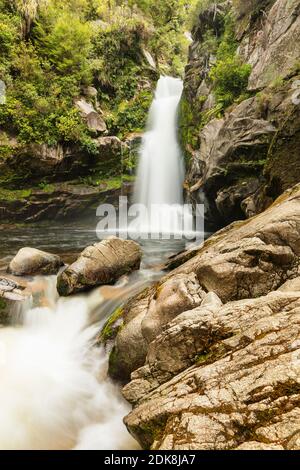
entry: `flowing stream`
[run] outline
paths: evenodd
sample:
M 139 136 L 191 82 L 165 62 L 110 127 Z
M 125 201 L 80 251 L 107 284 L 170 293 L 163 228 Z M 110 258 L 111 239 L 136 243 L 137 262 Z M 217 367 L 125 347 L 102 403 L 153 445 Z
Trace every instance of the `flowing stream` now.
M 60 300 L 56 292 L 56 276 L 34 278 L 31 283 L 33 298 L 21 316 L 12 319 L 12 327 L 0 329 L 0 374 L 1 378 L 0 397 L 0 449 L 74 449 L 119 450 L 137 449 L 137 443 L 131 438 L 122 422 L 124 416 L 129 412 L 130 408 L 121 397 L 119 386 L 112 383 L 107 377 L 108 357 L 103 347 L 95 346 L 95 341 L 109 315 L 130 297 L 160 278 L 163 274 L 152 266 L 185 247 L 183 242 L 149 242 L 144 243 L 144 257 L 140 271 L 122 278 L 115 286 L 95 289 L 92 293 Z
M 10 327 L 0 329 L 0 449 L 104 449 L 108 450 L 137 449 L 137 444 L 129 435 L 122 422 L 123 418 L 129 411 L 129 407 L 121 397 L 119 386 L 112 383 L 107 376 L 108 360 L 106 351 L 95 342 L 106 320 L 116 308 L 124 303 L 128 298 L 159 279 L 163 275 L 157 266 L 170 256 L 185 248 L 185 240 L 142 241 L 144 256 L 140 271 L 123 278 L 114 286 L 95 289 L 92 293 L 65 299 L 59 299 L 56 292 L 56 277 L 38 277 L 31 280 L 33 295 L 29 305 L 18 318 L 13 318 Z M 138 230 L 179 231 L 182 203 L 183 166 L 176 134 L 177 107 L 182 91 L 182 84 L 179 80 L 164 77 L 159 80 L 155 99 L 150 111 L 149 130 L 145 135 L 136 189 L 136 200 L 148 207 L 154 204 L 166 207 L 155 221 L 142 220 Z M 55 252 L 79 252 L 85 245 L 97 242 L 94 222 L 90 225 L 48 225 L 40 225 L 36 228 L 16 228 L 2 232 L 0 267 L 5 265 L 16 251 L 23 246 L 31 246 Z M 171 209 L 176 204 L 176 210 Z

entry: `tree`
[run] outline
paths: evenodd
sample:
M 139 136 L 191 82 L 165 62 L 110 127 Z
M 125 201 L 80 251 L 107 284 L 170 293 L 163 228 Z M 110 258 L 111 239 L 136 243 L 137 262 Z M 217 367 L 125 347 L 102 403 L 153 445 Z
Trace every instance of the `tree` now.
M 62 11 L 58 16 L 56 13 L 52 16 L 49 22 L 43 20 L 43 15 L 37 22 L 33 31 L 39 51 L 55 68 L 61 75 L 72 75 L 79 81 L 86 81 L 89 77 L 89 65 L 88 61 L 91 48 L 91 36 L 92 32 L 88 23 L 82 22 L 78 16 L 69 11 Z

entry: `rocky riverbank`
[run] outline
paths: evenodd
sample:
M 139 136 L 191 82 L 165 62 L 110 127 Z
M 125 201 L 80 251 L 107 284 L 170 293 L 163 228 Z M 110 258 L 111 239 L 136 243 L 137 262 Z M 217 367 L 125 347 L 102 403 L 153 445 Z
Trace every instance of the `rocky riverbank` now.
M 300 295 L 299 272 L 300 187 L 296 186 L 284 194 L 265 212 L 245 222 L 235 223 L 210 238 L 198 250 L 179 256 L 178 264 L 186 257 L 191 259 L 169 273 L 155 286 L 146 290 L 128 302 L 121 311 L 123 320 L 110 359 L 110 374 L 127 383 L 123 393 L 135 408 L 125 420 L 129 430 L 143 447 L 157 449 L 299 449 L 298 431 L 299 427 L 299 373 L 300 339 L 299 318 Z

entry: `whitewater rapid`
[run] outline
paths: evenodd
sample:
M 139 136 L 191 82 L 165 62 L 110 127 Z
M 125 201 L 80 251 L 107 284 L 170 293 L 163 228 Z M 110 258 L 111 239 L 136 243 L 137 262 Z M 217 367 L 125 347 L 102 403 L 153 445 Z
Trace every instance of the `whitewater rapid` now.
M 43 301 L 47 306 L 30 309 L 24 313 L 22 326 L 0 329 L 0 375 L 1 379 L 0 396 L 0 449 L 12 450 L 56 450 L 79 449 L 111 450 L 136 449 L 137 445 L 128 433 L 122 422 L 123 418 L 129 411 L 129 407 L 122 398 L 118 387 L 111 383 L 107 376 L 108 362 L 104 349 L 95 346 L 95 340 L 103 324 L 104 320 L 91 324 L 91 313 L 96 304 L 102 302 L 99 290 L 88 296 L 59 300 L 53 297 L 55 278 L 48 278 L 40 282 L 48 284 Z

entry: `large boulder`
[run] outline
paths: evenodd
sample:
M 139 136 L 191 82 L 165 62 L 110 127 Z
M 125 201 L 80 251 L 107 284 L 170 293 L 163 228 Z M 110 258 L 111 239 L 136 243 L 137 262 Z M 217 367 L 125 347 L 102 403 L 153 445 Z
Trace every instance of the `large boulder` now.
M 183 312 L 200 305 L 205 294 L 201 288 L 195 274 L 189 275 L 181 275 L 175 276 L 161 285 L 146 290 L 147 294 L 143 299 L 139 295 L 127 304 L 123 310 L 123 326 L 118 334 L 114 348 L 110 358 L 110 372 L 111 376 L 119 380 L 128 381 L 131 373 L 144 364 L 147 353 L 148 346 L 152 341 L 160 332 L 164 325 Z
M 83 251 L 78 259 L 58 276 L 57 288 L 60 296 L 66 296 L 88 290 L 96 286 L 111 284 L 115 283 L 120 277 L 133 271 L 139 269 L 142 256 L 142 252 L 140 247 L 137 243 L 113 237 L 96 244 L 88 247 Z
M 202 305 L 206 294 L 212 292 L 224 303 L 231 301 L 263 296 L 277 289 L 287 281 L 297 277 L 299 273 L 300 257 L 300 242 L 298 233 L 300 229 L 300 186 L 296 186 L 279 199 L 270 209 L 248 221 L 235 223 L 211 237 L 201 247 L 182 254 L 171 260 L 171 266 L 180 266 L 167 275 L 156 285 L 134 297 L 123 309 L 123 326 L 117 336 L 111 360 L 110 372 L 113 377 L 127 381 L 133 371 L 145 364 L 149 346 L 171 321 L 182 313 Z M 137 336 L 139 347 L 135 348 Z
M 175 319 L 155 342 L 149 352 L 149 374 L 135 378 L 126 389 L 125 395 L 137 406 L 125 421 L 129 430 L 143 447 L 164 450 L 187 450 L 284 449 L 300 450 L 299 436 L 300 416 L 299 408 L 300 390 L 300 292 L 274 292 L 265 297 L 229 303 L 225 306 L 217 305 L 212 309 L 199 308 L 183 314 Z M 172 359 L 172 350 L 177 355 L 178 366 L 184 370 L 178 373 Z M 171 377 L 174 373 L 174 378 L 161 385 L 156 378 Z
M 283 195 L 265 212 L 247 221 L 235 223 L 211 237 L 201 246 L 172 259 L 170 264 L 178 267 L 163 278 L 159 283 L 134 297 L 123 308 L 123 324 L 118 333 L 110 362 L 110 374 L 127 382 L 131 372 L 131 380 L 124 389 L 124 396 L 135 408 L 125 421 L 131 433 L 144 448 L 165 449 L 206 449 L 269 448 L 296 448 L 299 444 L 290 425 L 290 419 L 299 426 L 298 415 L 300 336 L 299 320 L 300 310 L 300 244 L 299 240 L 300 220 L 300 186 L 298 185 Z
M 8 324 L 14 314 L 17 319 L 17 315 L 21 312 L 23 308 L 29 301 L 31 297 L 31 292 L 29 287 L 27 283 L 23 280 L 17 280 L 12 277 L 0 275 L 0 324 Z
M 8 268 L 8 272 L 16 276 L 48 275 L 56 275 L 63 263 L 61 259 L 58 255 L 51 254 L 34 248 L 26 247 L 19 250 L 17 254 L 10 263 Z

